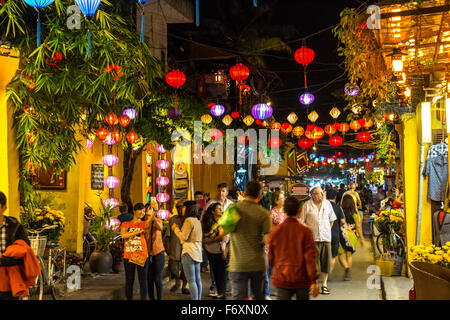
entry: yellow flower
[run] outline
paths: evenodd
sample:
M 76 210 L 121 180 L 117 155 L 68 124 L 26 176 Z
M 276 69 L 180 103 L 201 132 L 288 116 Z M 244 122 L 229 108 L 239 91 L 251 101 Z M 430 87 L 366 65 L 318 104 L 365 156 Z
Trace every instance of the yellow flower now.
M 40 216 L 39 216 L 35 219 L 38 221 L 43 220 L 44 217 Z

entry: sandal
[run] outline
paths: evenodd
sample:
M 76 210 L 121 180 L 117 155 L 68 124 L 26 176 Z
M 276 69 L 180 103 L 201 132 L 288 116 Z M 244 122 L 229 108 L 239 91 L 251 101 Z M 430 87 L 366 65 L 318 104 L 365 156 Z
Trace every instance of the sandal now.
M 321 289 L 321 294 L 328 295 L 330 294 L 330 292 L 328 288 L 326 286 L 322 286 Z

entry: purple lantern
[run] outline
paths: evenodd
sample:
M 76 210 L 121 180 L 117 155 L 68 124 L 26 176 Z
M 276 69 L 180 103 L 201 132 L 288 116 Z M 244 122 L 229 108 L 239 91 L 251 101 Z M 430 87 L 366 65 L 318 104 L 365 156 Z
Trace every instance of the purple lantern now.
M 165 176 L 161 176 L 157 178 L 156 179 L 156 184 L 159 186 L 164 187 L 168 185 L 169 183 L 169 178 Z
M 130 108 L 123 110 L 123 115 L 129 116 L 130 120 L 134 120 L 137 114 L 136 110 L 131 108 Z
M 112 189 L 116 188 L 119 184 L 120 183 L 120 179 L 114 176 L 109 176 L 104 179 L 104 185 L 110 189 Z
M 211 114 L 217 117 L 218 117 L 222 116 L 225 112 L 225 107 L 222 105 L 217 104 L 212 107 L 211 108 Z
M 112 209 L 118 207 L 119 205 L 119 201 L 117 199 L 113 198 L 110 198 L 103 200 L 103 203 L 106 208 L 108 208 L 108 207 Z
M 181 117 L 181 111 L 179 109 L 175 108 L 169 108 L 167 112 L 168 117 L 173 120 L 177 119 L 180 115 Z
M 166 153 L 166 151 L 164 147 L 162 146 L 164 145 L 157 144 L 156 148 L 157 152 L 162 153 L 162 154 Z
M 310 93 L 306 92 L 307 93 L 302 94 L 299 99 L 301 103 L 305 105 L 309 105 L 313 103 L 315 99 L 314 95 Z
M 352 96 L 357 95 L 359 92 L 359 88 L 356 84 L 355 86 L 345 86 L 344 90 L 347 95 Z
M 86 142 L 86 149 L 88 149 L 92 147 L 93 146 L 93 142 L 89 139 L 87 139 Z
M 259 103 L 261 104 L 257 104 L 252 107 L 252 114 L 254 118 L 261 120 L 265 120 L 271 117 L 273 112 L 273 111 L 272 107 L 264 103 Z
M 158 160 L 156 163 L 157 168 L 161 170 L 164 170 L 168 168 L 169 166 L 169 162 L 166 160 Z
M 112 229 L 113 231 L 117 230 L 120 226 L 121 223 L 119 219 L 112 217 L 106 222 L 105 227 L 105 229 Z
M 118 163 L 119 159 L 116 155 L 112 154 L 108 154 L 108 155 L 103 156 L 102 160 L 104 165 L 109 166 L 107 167 L 112 167 L 116 165 Z
M 168 201 L 169 201 L 170 197 L 169 194 L 165 193 L 158 193 L 156 196 L 156 200 L 160 203 L 164 203 Z
M 164 220 L 165 219 L 169 218 L 170 214 L 170 212 L 169 211 L 165 209 L 162 209 L 157 212 L 157 217 Z

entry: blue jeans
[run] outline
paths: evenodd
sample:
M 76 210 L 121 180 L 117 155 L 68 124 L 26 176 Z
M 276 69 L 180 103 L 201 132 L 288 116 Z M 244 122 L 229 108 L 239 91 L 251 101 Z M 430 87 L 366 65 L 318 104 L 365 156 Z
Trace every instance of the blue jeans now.
M 162 252 L 152 257 L 150 265 L 148 269 L 148 291 L 150 300 L 155 300 L 154 291 L 154 287 L 156 286 L 157 300 L 162 300 L 163 288 L 163 282 L 162 280 L 163 276 L 163 272 L 165 264 L 165 259 L 164 250 Z
M 137 269 L 140 288 L 140 294 L 141 300 L 145 300 L 147 295 L 147 275 L 148 271 L 149 259 L 146 260 L 144 267 L 139 266 L 133 263 L 129 262 L 129 259 L 124 259 L 124 265 L 126 281 L 125 285 L 126 297 L 129 301 L 133 299 L 133 288 L 135 277 L 136 268 Z
M 248 282 L 250 279 L 250 286 L 255 300 L 264 300 L 263 284 L 264 280 L 264 275 L 265 271 L 263 269 L 262 271 L 246 272 L 229 272 L 231 282 L 232 294 L 232 300 L 243 300 L 248 297 Z
M 181 258 L 184 272 L 187 279 L 189 283 L 189 289 L 192 300 L 201 300 L 202 292 L 202 281 L 200 271 L 200 262 L 197 262 L 192 259 L 189 254 L 185 253 Z

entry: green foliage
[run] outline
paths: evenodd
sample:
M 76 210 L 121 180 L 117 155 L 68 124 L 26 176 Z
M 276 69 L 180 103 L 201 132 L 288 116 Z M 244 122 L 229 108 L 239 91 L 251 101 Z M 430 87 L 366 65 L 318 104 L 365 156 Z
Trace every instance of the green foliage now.
M 111 214 L 112 210 L 109 206 L 105 207 L 102 200 L 100 198 L 101 207 L 101 211 L 97 212 L 93 210 L 95 217 L 92 221 L 91 225 L 89 230 L 96 239 L 96 250 L 103 252 L 110 252 L 110 245 L 113 240 L 120 233 L 112 229 L 116 226 L 111 225 Z

